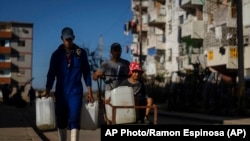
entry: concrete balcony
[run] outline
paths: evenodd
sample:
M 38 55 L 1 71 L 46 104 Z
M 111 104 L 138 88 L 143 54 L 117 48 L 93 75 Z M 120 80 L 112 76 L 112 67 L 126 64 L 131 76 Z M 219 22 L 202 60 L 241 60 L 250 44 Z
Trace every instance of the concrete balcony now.
M 142 30 L 143 32 L 147 32 L 148 30 L 148 25 L 147 24 L 143 24 L 142 26 Z
M 130 47 L 131 51 L 131 54 L 134 56 L 139 56 L 140 54 L 140 46 L 139 48 L 140 44 L 138 43 L 133 43 L 133 45 L 132 43 Z M 147 53 L 147 51 L 145 47 L 146 46 L 144 41 L 143 43 L 142 41 L 142 56 L 145 56 Z
M 166 50 L 166 43 L 161 42 L 157 42 L 156 45 L 156 49 L 162 50 Z
M 212 67 L 218 68 L 224 66 L 225 66 L 226 69 L 238 69 L 238 53 L 237 46 L 225 46 L 223 47 L 217 47 L 209 48 L 207 51 L 207 66 Z M 245 69 L 249 69 L 250 68 L 250 64 L 248 60 L 250 59 L 250 46 L 246 46 L 245 48 L 244 46 L 244 67 Z M 223 52 L 224 52 L 224 55 L 220 54 Z
M 237 47 L 235 46 L 226 46 L 222 47 L 212 47 L 207 50 L 207 59 L 206 57 L 207 62 L 207 66 L 211 67 L 218 66 L 224 66 L 228 69 L 237 69 L 238 67 L 238 54 Z M 250 51 L 248 48 L 248 52 L 250 53 Z M 247 51 L 246 49 L 245 51 Z
M 0 77 L 0 80 L 1 84 L 11 84 L 11 78 Z
M 9 47 L 4 47 L 0 46 L 0 54 L 11 54 L 11 48 Z
M 139 11 L 140 7 L 140 0 L 131 0 L 131 8 L 136 11 Z M 144 10 L 148 8 L 148 0 L 141 0 L 142 3 L 141 4 L 142 8 L 141 6 L 142 10 Z
M 208 29 L 213 30 L 215 30 L 216 27 L 224 25 L 229 28 L 236 28 L 237 26 L 237 19 L 236 17 L 237 13 L 237 9 L 235 7 L 231 7 L 229 6 L 225 8 L 220 8 L 214 12 L 213 17 L 213 21 L 210 21 L 208 27 Z
M 193 70 L 193 66 L 190 64 L 188 55 L 181 55 L 183 56 L 178 56 L 177 60 L 179 65 L 179 70 Z
M 0 62 L 0 68 L 3 69 L 10 69 L 11 67 L 11 62 Z
M 204 39 L 204 21 L 189 21 L 185 22 L 185 23 L 181 25 L 181 37 L 184 37 L 191 36 L 191 39 Z
M 179 2 L 181 8 L 185 9 L 186 10 L 192 8 L 194 8 L 198 6 L 202 6 L 203 5 L 203 1 L 199 0 L 180 0 L 180 4 Z
M 6 39 L 12 38 L 12 32 L 6 31 L 0 31 L 0 38 L 8 38 Z
M 150 44 L 147 45 L 147 49 L 150 48 L 155 47 L 157 49 L 162 50 L 166 50 L 166 43 L 164 42 L 156 41 L 152 42 L 154 41 L 148 43 Z
M 167 1 L 165 0 L 153 0 L 163 4 Z
M 149 26 L 154 26 L 162 28 L 165 28 L 166 20 L 166 12 L 165 14 L 158 11 L 160 10 L 157 9 L 155 9 L 150 12 L 149 13 Z

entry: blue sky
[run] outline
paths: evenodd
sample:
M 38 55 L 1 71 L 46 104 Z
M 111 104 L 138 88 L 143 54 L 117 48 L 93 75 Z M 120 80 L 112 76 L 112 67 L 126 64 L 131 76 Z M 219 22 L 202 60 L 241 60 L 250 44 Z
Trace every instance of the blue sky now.
M 124 33 L 124 24 L 133 18 L 131 7 L 131 0 L 27 0 L 23 1 L 19 0 L 5 0 L 1 2 L 0 15 L 0 21 L 11 21 L 33 23 L 34 28 L 33 37 L 33 86 L 36 88 L 45 88 L 47 69 L 48 71 L 49 60 L 52 53 L 62 42 L 60 38 L 61 29 L 66 26 L 72 27 L 75 33 L 76 37 L 74 42 L 80 46 L 84 45 L 88 47 L 91 52 L 97 49 L 99 45 L 99 38 L 102 34 L 103 46 L 103 57 L 107 59 L 109 58 L 109 47 L 114 42 L 118 42 L 122 45 L 123 49 L 122 57 L 131 61 L 131 57 L 129 53 L 126 53 L 125 49 L 132 41 L 131 36 L 126 36 Z M 96 89 L 96 82 L 93 81 L 93 89 Z

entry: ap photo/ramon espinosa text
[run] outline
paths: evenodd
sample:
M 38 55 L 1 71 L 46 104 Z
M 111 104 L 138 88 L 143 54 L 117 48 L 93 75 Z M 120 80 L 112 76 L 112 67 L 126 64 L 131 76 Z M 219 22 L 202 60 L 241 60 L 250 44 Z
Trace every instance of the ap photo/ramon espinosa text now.
M 250 138 L 250 126 L 246 125 L 101 125 L 101 140 L 103 141 L 109 139 L 113 139 L 122 138 L 120 139 L 129 138 L 133 139 L 136 137 L 143 138 L 159 139 L 157 138 L 166 139 L 172 139 L 183 138 L 193 140 L 203 140 L 209 138 L 228 139 L 232 139 L 249 140 Z

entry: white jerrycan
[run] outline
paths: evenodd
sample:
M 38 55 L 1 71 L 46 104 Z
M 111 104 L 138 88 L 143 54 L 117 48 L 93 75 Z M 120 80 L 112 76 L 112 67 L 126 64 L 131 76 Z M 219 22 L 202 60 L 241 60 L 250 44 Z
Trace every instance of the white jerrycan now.
M 98 111 L 99 105 L 98 100 L 96 100 L 92 103 L 88 103 L 88 101 L 87 100 L 83 100 L 82 108 L 81 113 L 81 121 L 80 123 L 81 129 L 89 130 L 93 130 L 97 129 L 98 125 Z
M 114 106 L 135 106 L 134 96 L 133 94 L 133 90 L 131 87 L 125 86 L 120 86 L 110 91 L 105 91 L 105 99 L 108 99 L 110 96 L 111 100 L 110 103 Z M 117 107 L 116 112 L 115 124 L 121 124 L 132 123 L 136 122 L 136 112 L 135 108 L 118 108 Z M 112 108 L 110 105 L 106 104 L 105 103 L 106 115 L 107 117 L 111 122 L 112 118 Z
M 47 98 L 43 97 L 41 98 L 36 98 L 36 124 L 37 128 L 41 130 L 45 130 L 54 129 L 56 125 L 55 120 L 55 115 L 54 102 L 51 96 Z

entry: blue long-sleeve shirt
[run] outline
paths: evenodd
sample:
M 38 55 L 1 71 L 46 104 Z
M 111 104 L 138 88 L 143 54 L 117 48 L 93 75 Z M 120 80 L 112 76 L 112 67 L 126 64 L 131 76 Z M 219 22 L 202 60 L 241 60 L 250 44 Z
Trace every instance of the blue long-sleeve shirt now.
M 54 51 L 51 57 L 50 62 L 49 69 L 47 75 L 46 89 L 51 90 L 53 86 L 55 79 L 56 83 L 55 96 L 63 95 L 67 97 L 68 95 L 77 94 L 83 94 L 82 77 L 84 78 L 85 85 L 87 86 L 91 86 L 91 75 L 90 68 L 86 51 L 83 49 L 74 44 L 72 49 L 70 50 L 69 54 L 69 58 L 67 57 L 66 52 L 63 45 L 60 45 L 57 50 Z

